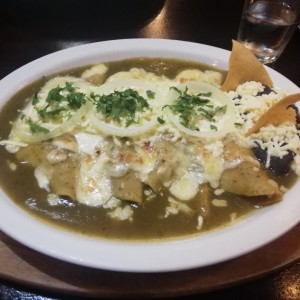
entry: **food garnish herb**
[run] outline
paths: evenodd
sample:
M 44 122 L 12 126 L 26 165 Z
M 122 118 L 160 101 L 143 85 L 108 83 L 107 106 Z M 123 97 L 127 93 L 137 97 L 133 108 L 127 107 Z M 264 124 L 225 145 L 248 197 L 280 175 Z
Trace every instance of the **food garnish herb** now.
M 155 97 L 155 92 L 151 91 L 152 90 L 147 90 L 146 93 L 148 98 L 150 99 L 154 99 Z
M 46 106 L 40 109 L 36 108 L 38 114 L 43 121 L 53 120 L 57 120 L 63 117 L 63 113 L 68 112 L 71 110 L 78 110 L 82 105 L 86 103 L 86 95 L 80 92 L 76 92 L 76 90 L 73 86 L 73 83 L 67 82 L 64 87 L 57 87 L 50 90 L 45 101 L 47 102 Z M 32 101 L 33 106 L 39 102 L 37 96 L 33 96 Z
M 160 117 L 157 117 L 157 121 L 161 124 L 164 124 L 165 122 L 165 120 Z
M 38 124 L 34 122 L 29 118 L 27 121 L 28 125 L 29 123 L 30 131 L 33 133 L 48 133 L 49 131 L 50 130 L 46 128 L 41 126 Z
M 206 97 L 211 97 L 212 93 L 211 92 L 205 93 L 200 93 L 193 95 L 188 93 L 188 87 L 183 91 L 175 87 L 170 88 L 173 89 L 180 95 L 175 99 L 174 104 L 164 106 L 169 107 L 173 112 L 179 114 L 180 123 L 188 129 L 200 131 L 198 127 L 194 125 L 199 118 L 202 117 L 206 118 L 209 122 L 215 122 L 216 115 L 222 113 L 222 114 L 226 113 L 227 106 L 214 106 L 210 100 Z M 218 129 L 215 125 L 211 125 L 211 129 L 216 130 Z
M 131 124 L 137 122 L 136 117 L 136 113 L 151 109 L 150 108 L 149 104 L 145 98 L 138 94 L 138 92 L 130 88 L 123 91 L 114 91 L 113 93 L 105 95 L 91 94 L 91 97 L 95 104 L 97 112 L 101 113 L 107 118 L 109 118 L 119 123 L 125 120 L 126 126 L 127 127 Z
M 36 105 L 38 103 L 38 99 L 37 94 L 36 92 L 32 97 L 32 105 Z

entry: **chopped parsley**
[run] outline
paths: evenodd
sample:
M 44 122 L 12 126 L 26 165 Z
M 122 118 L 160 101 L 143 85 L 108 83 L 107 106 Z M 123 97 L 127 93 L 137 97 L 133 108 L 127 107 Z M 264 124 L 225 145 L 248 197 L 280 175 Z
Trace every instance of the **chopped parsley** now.
M 237 126 L 242 126 L 244 124 L 237 122 L 235 122 L 234 125 Z
M 165 120 L 160 117 L 157 117 L 157 121 L 161 124 L 164 124 L 165 122 Z
M 27 121 L 28 124 L 31 132 L 34 133 L 48 133 L 49 131 L 50 130 L 34 122 L 29 118 Z
M 152 90 L 147 90 L 146 93 L 148 98 L 150 99 L 154 99 L 155 97 L 155 92 L 151 91 Z
M 31 101 L 32 99 L 32 105 L 36 105 L 37 104 L 39 100 L 38 101 L 37 93 L 35 93 L 32 97 Z
M 46 101 L 47 105 L 42 108 L 36 108 L 38 114 L 43 121 L 56 120 L 60 119 L 67 113 L 71 110 L 78 110 L 82 105 L 86 103 L 87 98 L 85 94 L 80 92 L 76 92 L 76 90 L 73 86 L 73 83 L 67 82 L 64 87 L 57 87 L 50 90 L 47 96 Z M 39 102 L 36 94 L 32 99 L 33 106 Z
M 26 116 L 22 111 L 20 114 L 20 119 L 23 120 Z
M 218 129 L 217 126 L 216 126 L 212 124 L 210 124 L 210 129 L 213 130 L 217 130 Z
M 215 116 L 220 113 L 224 114 L 226 112 L 227 106 L 214 106 L 211 102 L 207 97 L 211 97 L 211 92 L 205 93 L 199 93 L 194 95 L 188 94 L 188 90 L 187 86 L 184 92 L 175 87 L 170 87 L 173 89 L 179 94 L 175 101 L 173 105 L 165 105 L 168 107 L 175 113 L 179 115 L 180 123 L 187 128 L 193 130 L 199 131 L 199 128 L 195 124 L 197 120 L 201 117 L 205 118 L 211 122 L 215 122 Z M 216 130 L 218 128 L 214 125 L 210 125 L 211 129 Z
M 126 128 L 133 123 L 137 123 L 136 117 L 136 113 L 151 109 L 146 99 L 139 95 L 138 92 L 132 89 L 127 89 L 123 91 L 114 91 L 113 93 L 106 95 L 96 95 L 92 93 L 91 97 L 96 107 L 97 112 L 101 113 L 107 118 L 109 118 L 119 123 L 125 121 Z

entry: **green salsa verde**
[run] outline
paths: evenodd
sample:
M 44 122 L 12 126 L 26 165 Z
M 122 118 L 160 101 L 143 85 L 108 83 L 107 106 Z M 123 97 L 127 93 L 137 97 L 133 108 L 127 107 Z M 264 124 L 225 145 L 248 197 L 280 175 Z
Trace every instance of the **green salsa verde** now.
M 166 208 L 170 194 L 167 189 L 163 189 L 150 200 L 146 200 L 147 193 L 151 193 L 151 189 L 145 184 L 145 198 L 141 204 L 128 202 L 132 207 L 134 214 L 133 221 L 123 221 L 114 219 L 107 215 L 107 211 L 101 207 L 93 207 L 82 204 L 63 196 L 59 205 L 50 205 L 47 200 L 48 192 L 40 188 L 34 175 L 34 168 L 23 160 L 19 160 L 15 154 L 7 152 L 4 146 L 0 146 L 0 162 L 1 166 L 0 179 L 0 185 L 11 199 L 31 215 L 46 223 L 64 230 L 98 238 L 143 241 L 159 239 L 167 239 L 180 238 L 219 229 L 232 223 L 254 212 L 260 208 L 260 200 L 224 192 L 221 196 L 211 194 L 212 199 L 221 199 L 226 200 L 227 206 L 209 205 L 209 212 L 199 231 L 197 214 L 186 214 L 182 213 L 174 214 L 164 218 Z M 160 76 L 165 76 L 173 79 L 180 71 L 188 69 L 211 70 L 209 66 L 185 60 L 158 58 L 137 58 L 107 63 L 108 71 L 104 78 L 121 71 L 126 71 L 132 68 L 142 68 L 148 72 L 152 72 Z M 11 122 L 15 120 L 19 110 L 24 106 L 24 100 L 38 92 L 47 79 L 60 75 L 80 76 L 84 70 L 88 69 L 90 65 L 65 71 L 43 78 L 27 86 L 14 95 L 0 111 L 0 139 L 7 139 L 11 129 Z M 297 177 L 293 174 L 276 180 L 287 187 L 291 186 Z M 190 207 L 195 211 L 202 210 L 196 198 L 188 202 Z M 227 72 L 218 70 L 224 78 Z

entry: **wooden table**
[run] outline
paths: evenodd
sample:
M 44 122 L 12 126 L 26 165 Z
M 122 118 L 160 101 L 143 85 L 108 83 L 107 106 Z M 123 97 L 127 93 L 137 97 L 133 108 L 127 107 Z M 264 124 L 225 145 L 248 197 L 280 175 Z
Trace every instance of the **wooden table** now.
M 189 296 L 187 299 L 300 299 L 300 224 L 285 235 L 272 243 L 258 250 L 231 261 L 200 269 L 162 274 L 131 274 L 89 269 L 76 266 L 47 257 L 23 246 L 0 232 L 0 299 L 35 299 L 39 294 L 47 299 L 76 299 L 80 297 L 117 298 L 153 298 Z M 231 50 L 231 39 L 236 37 L 243 4 L 241 0 L 211 1 L 207 0 L 129 1 L 53 0 L 48 2 L 31 0 L 23 1 L 12 0 L 0 4 L 0 78 L 30 61 L 55 51 L 73 46 L 91 42 L 124 38 L 165 38 L 191 41 Z M 300 30 L 297 30 L 282 56 L 272 67 L 300 86 Z

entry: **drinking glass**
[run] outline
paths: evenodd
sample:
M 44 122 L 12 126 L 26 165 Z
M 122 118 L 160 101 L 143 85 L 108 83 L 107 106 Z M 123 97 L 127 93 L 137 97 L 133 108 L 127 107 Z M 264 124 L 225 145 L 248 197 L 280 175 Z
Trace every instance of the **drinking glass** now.
M 244 7 L 239 28 L 237 40 L 242 43 L 253 52 L 262 63 L 266 64 L 274 62 L 282 53 L 298 25 L 299 24 L 300 8 L 300 0 L 245 0 Z

